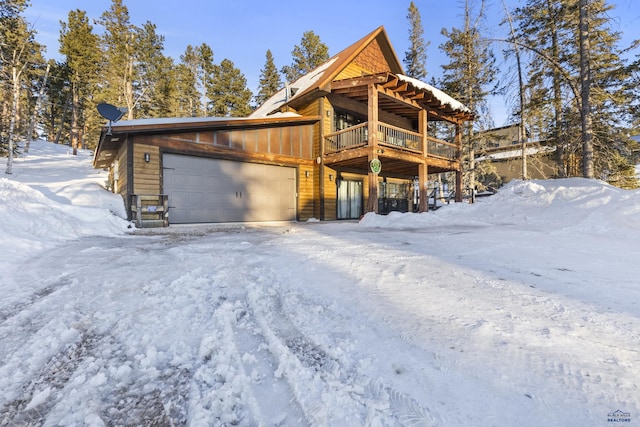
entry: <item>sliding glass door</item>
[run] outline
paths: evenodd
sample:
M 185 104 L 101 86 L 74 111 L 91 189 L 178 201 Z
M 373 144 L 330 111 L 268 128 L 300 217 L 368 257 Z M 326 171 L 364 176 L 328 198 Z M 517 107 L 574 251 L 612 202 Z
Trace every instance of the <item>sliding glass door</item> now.
M 358 180 L 338 180 L 337 203 L 337 219 L 358 219 L 362 216 L 363 200 L 363 188 L 362 181 Z

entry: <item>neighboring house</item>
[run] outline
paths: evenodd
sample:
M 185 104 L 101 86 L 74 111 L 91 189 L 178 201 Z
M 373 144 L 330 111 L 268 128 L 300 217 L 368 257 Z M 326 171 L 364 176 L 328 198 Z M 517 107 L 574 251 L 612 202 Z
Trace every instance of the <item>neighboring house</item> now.
M 489 150 L 505 148 L 512 148 L 519 144 L 519 124 L 516 123 L 501 127 L 487 130 L 476 134 L 476 138 L 478 139 L 480 144 L 484 149 Z M 526 138 L 529 138 L 529 134 L 527 130 Z
M 331 58 L 324 64 L 282 89 L 247 118 L 198 118 L 137 120 L 118 122 L 103 130 L 95 153 L 94 168 L 109 168 L 113 191 L 122 195 L 132 218 L 152 217 L 168 208 L 170 223 L 295 220 L 303 221 L 313 218 L 324 220 L 359 218 L 366 212 L 421 211 L 428 210 L 427 185 L 431 173 L 456 172 L 456 195 L 461 198 L 461 124 L 474 118 L 472 112 L 459 102 L 430 85 L 403 75 L 402 67 L 384 31 L 381 27 Z M 452 127 L 454 139 L 450 141 L 437 140 L 426 133 L 428 121 L 438 121 Z
M 491 162 L 491 171 L 500 178 L 502 185 L 514 179 L 522 179 L 523 152 L 522 145 L 519 141 L 519 124 L 512 124 L 504 127 L 491 129 L 477 134 L 479 148 L 476 152 L 476 162 Z M 530 136 L 527 130 L 525 145 L 525 150 L 527 169 L 527 179 L 547 179 L 557 175 L 557 167 L 554 157 L 555 147 L 546 146 L 542 143 L 529 141 Z M 485 171 L 490 168 L 483 168 Z

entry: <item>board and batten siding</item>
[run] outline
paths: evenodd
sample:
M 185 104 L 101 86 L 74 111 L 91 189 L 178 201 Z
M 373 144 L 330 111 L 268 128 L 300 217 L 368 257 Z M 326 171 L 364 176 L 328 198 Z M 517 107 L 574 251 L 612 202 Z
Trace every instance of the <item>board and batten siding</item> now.
M 253 159 L 280 161 L 280 156 L 288 158 L 286 161 L 290 163 L 297 159 L 313 160 L 313 125 L 306 124 L 298 126 L 284 126 L 271 128 L 199 131 L 150 135 L 141 135 L 136 137 L 136 142 L 160 146 L 171 151 L 210 155 L 228 155 L 232 156 L 237 153 L 236 157 L 240 159 L 244 156 Z

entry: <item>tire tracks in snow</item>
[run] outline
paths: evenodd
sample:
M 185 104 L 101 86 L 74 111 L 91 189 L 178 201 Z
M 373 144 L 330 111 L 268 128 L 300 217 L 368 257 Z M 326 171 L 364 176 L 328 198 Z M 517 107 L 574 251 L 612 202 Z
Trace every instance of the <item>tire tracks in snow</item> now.
M 90 401 L 94 407 L 80 409 L 80 421 L 88 413 L 89 419 L 102 420 L 108 425 L 185 425 L 187 421 L 186 398 L 191 375 L 188 369 L 173 366 L 153 368 L 156 372 L 136 379 L 142 385 L 127 378 L 136 367 L 136 354 L 125 354 L 126 350 L 116 336 L 109 333 L 119 322 L 114 315 L 95 314 L 94 298 L 102 300 L 115 287 L 109 278 L 101 278 L 99 271 L 90 276 L 85 270 L 94 268 L 91 262 L 82 262 L 83 256 L 90 258 L 106 254 L 114 265 L 128 263 L 126 253 L 116 249 L 120 241 L 100 239 L 71 244 L 77 255 L 78 269 L 72 261 L 62 262 L 59 256 L 45 256 L 32 260 L 35 266 L 14 277 L 18 284 L 25 283 L 24 287 L 37 287 L 33 271 L 50 271 L 53 277 L 57 271 L 71 271 L 60 274 L 48 284 L 0 311 L 0 336 L 3 342 L 0 369 L 0 426 L 40 425 L 59 421 Z M 105 294 L 88 294 L 82 289 L 88 282 L 82 280 L 101 281 L 105 287 Z M 141 249 L 132 242 L 128 244 L 139 252 L 149 247 L 167 249 L 161 243 L 144 241 Z
M 360 372 L 358 368 L 336 356 L 298 328 L 287 314 L 282 302 L 282 293 L 287 291 L 280 286 L 277 273 L 272 270 L 255 275 L 247 274 L 247 301 L 262 335 L 278 366 L 274 374 L 276 378 L 285 378 L 309 425 L 377 425 L 433 426 L 437 424 L 430 410 L 411 397 L 388 386 L 380 378 L 370 378 Z
M 62 275 L 60 278 L 57 278 L 52 281 L 53 283 L 49 284 L 42 288 L 34 292 L 24 300 L 13 304 L 7 307 L 0 308 L 0 324 L 15 316 L 29 307 L 35 304 L 42 299 L 57 291 L 61 288 L 70 284 L 70 280 L 66 275 Z
M 42 425 L 49 411 L 55 404 L 55 400 L 49 398 L 52 393 L 63 388 L 81 363 L 94 352 L 100 338 L 90 333 L 83 333 L 76 341 L 66 344 L 62 350 L 49 359 L 47 363 L 25 384 L 21 388 L 20 396 L 5 403 L 0 409 L 0 426 L 37 425 Z

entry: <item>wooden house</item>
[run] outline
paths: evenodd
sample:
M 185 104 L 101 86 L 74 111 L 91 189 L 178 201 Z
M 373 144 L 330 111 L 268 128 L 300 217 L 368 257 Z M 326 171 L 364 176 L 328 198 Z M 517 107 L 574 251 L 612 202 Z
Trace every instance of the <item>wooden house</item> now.
M 402 67 L 384 30 L 380 27 L 298 80 L 287 85 L 246 118 L 197 118 L 136 120 L 119 122 L 103 129 L 94 158 L 94 168 L 109 168 L 111 189 L 123 196 L 131 218 L 151 224 L 214 222 L 294 220 L 303 221 L 313 218 L 324 220 L 359 218 L 366 212 L 421 211 L 428 210 L 427 185 L 429 174 L 456 171 L 456 195 L 461 198 L 461 124 L 473 118 L 472 113 L 462 104 L 430 85 L 403 75 Z M 435 139 L 426 131 L 431 120 L 451 126 L 452 141 Z
M 476 137 L 482 149 L 476 151 L 476 162 L 490 162 L 494 173 L 499 177 L 503 185 L 514 179 L 522 179 L 522 163 L 523 159 L 522 144 L 519 140 L 519 125 L 518 123 L 492 129 L 477 134 Z M 531 141 L 529 132 L 527 130 L 525 145 L 525 151 L 527 166 L 527 179 L 545 179 L 557 176 L 557 164 L 554 158 L 555 148 L 538 141 Z

